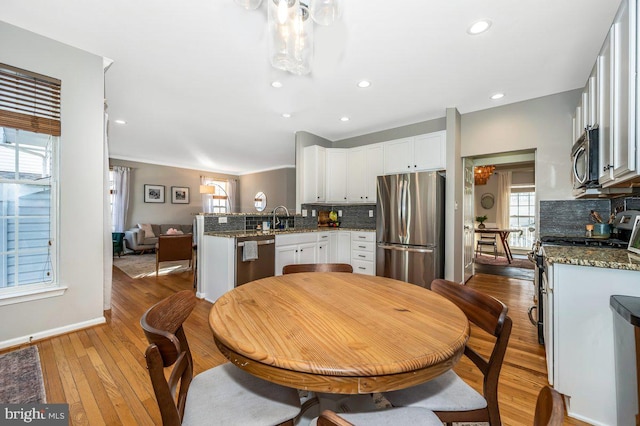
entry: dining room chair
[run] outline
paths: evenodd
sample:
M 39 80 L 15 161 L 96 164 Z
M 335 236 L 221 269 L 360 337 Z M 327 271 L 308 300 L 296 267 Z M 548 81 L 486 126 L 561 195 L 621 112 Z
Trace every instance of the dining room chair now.
M 561 426 L 563 423 L 565 414 L 564 411 L 564 404 L 560 393 L 548 386 L 544 386 L 541 390 L 538 395 L 533 426 Z
M 369 426 L 399 424 L 431 424 L 440 426 L 442 422 L 432 411 L 418 407 L 402 407 L 362 413 L 344 413 L 338 414 L 330 410 L 324 410 L 317 419 L 316 423 L 312 421 L 309 425 L 326 426 L 354 426 L 365 425 Z M 564 406 L 561 395 L 549 386 L 544 386 L 538 394 L 535 410 L 533 426 L 562 426 L 564 419 Z M 406 411 L 413 409 L 417 411 Z
M 283 267 L 282 273 L 286 274 L 308 272 L 339 272 L 352 273 L 354 268 L 350 265 L 345 263 L 318 263 L 316 264 L 290 264 Z
M 252 425 L 293 425 L 293 420 L 300 411 L 300 400 L 297 390 L 270 383 L 245 372 L 231 363 L 227 363 L 214 367 L 194 376 L 192 357 L 184 329 L 183 324 L 195 307 L 197 300 L 192 290 L 183 290 L 172 295 L 155 304 L 143 314 L 140 323 L 149 344 L 145 353 L 146 362 L 164 426 L 173 426 L 182 424 L 197 425 L 227 425 L 231 424 Z
M 156 276 L 158 275 L 159 263 L 165 261 L 172 261 L 189 260 L 189 267 L 192 267 L 194 253 L 193 246 L 193 234 L 184 234 L 182 235 L 159 235 L 156 245 Z
M 477 242 L 475 257 L 478 257 L 479 254 L 483 254 L 482 247 L 493 247 L 494 259 L 497 259 L 497 241 L 496 234 L 480 234 L 480 237 Z
M 318 418 L 312 420 L 308 426 L 377 426 L 400 425 L 423 426 L 442 426 L 442 422 L 432 411 L 417 407 L 400 407 L 369 412 L 355 413 L 342 413 L 338 414 L 330 410 L 324 410 Z
M 421 407 L 433 410 L 443 422 L 489 422 L 491 426 L 501 425 L 498 401 L 498 380 L 512 328 L 512 321 L 507 315 L 508 307 L 498 300 L 464 285 L 441 279 L 436 279 L 431 284 L 430 289 L 453 302 L 464 312 L 470 322 L 491 336 L 495 337 L 495 342 L 488 360 L 470 346 L 474 343 L 473 337 L 468 341 L 463 354 L 470 359 L 483 374 L 483 394 L 479 393 L 466 383 L 452 369 L 428 382 L 402 390 L 383 393 L 393 406 L 404 406 Z

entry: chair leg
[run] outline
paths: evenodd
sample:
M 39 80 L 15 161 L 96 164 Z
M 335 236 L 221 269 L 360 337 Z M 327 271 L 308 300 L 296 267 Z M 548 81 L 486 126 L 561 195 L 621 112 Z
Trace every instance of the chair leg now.
M 159 266 L 158 255 L 156 251 L 156 277 L 158 276 L 158 272 Z

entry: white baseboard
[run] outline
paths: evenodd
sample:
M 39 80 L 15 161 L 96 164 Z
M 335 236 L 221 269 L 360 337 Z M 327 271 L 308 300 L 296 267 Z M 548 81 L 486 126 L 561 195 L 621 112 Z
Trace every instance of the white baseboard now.
M 3 349 L 18 346 L 27 343 L 34 342 L 55 336 L 64 334 L 86 328 L 105 323 L 106 319 L 103 316 L 93 319 L 60 327 L 39 332 L 29 335 L 3 341 L 0 342 L 0 349 Z

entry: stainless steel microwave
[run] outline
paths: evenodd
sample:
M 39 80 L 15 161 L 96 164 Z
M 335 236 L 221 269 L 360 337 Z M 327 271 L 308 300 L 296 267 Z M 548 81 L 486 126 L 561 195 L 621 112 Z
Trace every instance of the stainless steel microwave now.
M 600 187 L 598 180 L 599 180 L 599 131 L 596 126 L 595 128 L 586 128 L 585 131 L 573 146 L 571 150 L 573 190 L 585 188 L 595 188 Z

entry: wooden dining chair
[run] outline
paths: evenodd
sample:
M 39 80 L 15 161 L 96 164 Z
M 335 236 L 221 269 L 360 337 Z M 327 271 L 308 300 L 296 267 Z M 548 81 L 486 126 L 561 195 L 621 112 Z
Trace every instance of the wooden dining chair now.
M 501 426 L 497 392 L 498 380 L 512 328 L 512 321 L 507 315 L 508 308 L 500 301 L 464 285 L 438 278 L 431 283 L 431 290 L 447 298 L 459 307 L 466 315 L 470 322 L 497 339 L 488 360 L 471 348 L 468 341 L 464 353 L 478 368 L 483 374 L 483 395 L 480 394 L 467 384 L 451 369 L 447 372 L 428 382 L 402 390 L 383 393 L 393 406 L 403 406 L 422 407 L 434 411 L 443 422 L 488 422 L 493 426 Z
M 431 424 L 439 426 L 443 423 L 432 411 L 418 407 L 401 407 L 384 410 L 362 413 L 344 413 L 338 414 L 330 410 L 324 410 L 317 419 L 317 426 L 351 426 L 368 425 L 366 426 L 401 424 Z M 536 405 L 533 426 L 562 426 L 564 419 L 564 406 L 561 395 L 549 386 L 544 386 L 539 393 Z M 405 411 L 413 409 L 417 411 Z M 415 420 L 411 417 L 415 415 Z
M 156 244 L 156 276 L 158 275 L 159 263 L 165 261 L 170 261 L 189 260 L 189 267 L 192 266 L 194 252 L 193 251 L 193 234 L 185 234 L 183 235 L 160 235 Z
M 377 426 L 400 425 L 423 426 L 442 426 L 442 422 L 432 411 L 417 407 L 401 407 L 374 411 L 358 413 L 345 413 L 337 414 L 330 410 L 324 410 L 316 420 L 317 426 Z M 315 425 L 312 419 L 310 426 Z
M 163 425 L 172 426 L 183 424 L 220 425 L 238 424 L 247 425 L 293 425 L 293 420 L 300 411 L 300 400 L 296 390 L 271 383 L 253 376 L 230 363 L 220 365 L 193 376 L 193 360 L 182 323 L 188 318 L 198 301 L 191 290 L 185 290 L 174 294 L 157 303 L 144 313 L 140 322 L 149 343 L 145 354 L 147 366 L 160 411 Z M 170 374 L 165 376 L 165 369 L 169 369 Z
M 544 386 L 541 390 L 538 395 L 533 426 L 562 426 L 564 419 L 564 404 L 561 395 L 555 390 L 548 386 Z
M 295 264 L 285 265 L 281 273 L 286 274 L 308 272 L 339 272 L 352 273 L 353 269 L 351 265 L 343 263 L 319 263 L 315 264 Z
M 480 237 L 477 242 L 475 257 L 478 257 L 479 254 L 483 254 L 483 247 L 493 247 L 494 259 L 497 259 L 497 241 L 496 234 L 480 234 Z

